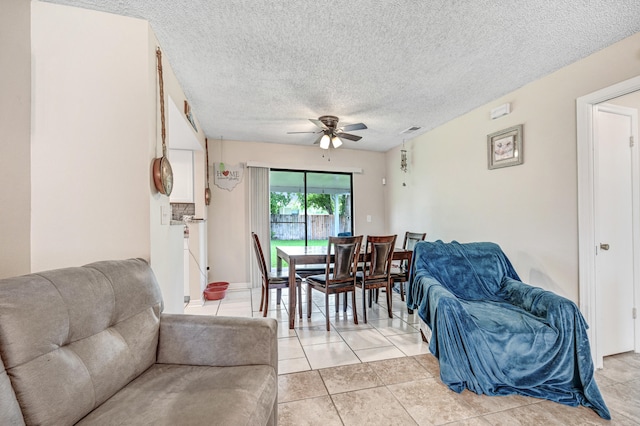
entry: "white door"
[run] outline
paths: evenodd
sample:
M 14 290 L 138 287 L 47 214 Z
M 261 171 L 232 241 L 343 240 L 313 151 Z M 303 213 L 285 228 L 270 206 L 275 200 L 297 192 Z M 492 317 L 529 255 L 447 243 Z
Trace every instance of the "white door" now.
M 603 356 L 634 350 L 634 222 L 633 218 L 634 204 L 634 191 L 639 190 L 634 183 L 634 158 L 638 149 L 632 142 L 634 119 L 635 110 L 612 105 L 602 104 L 596 106 L 594 110 L 595 186 L 596 215 L 595 219 L 597 251 L 596 262 L 596 286 L 599 353 Z

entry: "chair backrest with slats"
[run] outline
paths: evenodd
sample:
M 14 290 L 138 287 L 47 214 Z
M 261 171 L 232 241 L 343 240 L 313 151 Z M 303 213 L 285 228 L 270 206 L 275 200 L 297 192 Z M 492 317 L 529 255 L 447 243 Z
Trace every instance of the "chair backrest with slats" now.
M 368 259 L 365 263 L 365 280 L 379 280 L 388 279 L 391 271 L 391 263 L 397 235 L 391 235 L 389 236 L 368 236 L 366 243 L 366 252 L 368 255 Z
M 253 243 L 254 251 L 256 255 L 256 259 L 259 266 L 264 284 L 267 282 L 269 273 L 267 269 L 265 260 L 264 256 L 259 239 L 256 233 L 252 232 L 251 234 Z
M 426 237 L 426 233 L 420 233 L 410 232 L 406 231 L 405 236 L 403 244 L 403 249 L 413 251 L 417 242 L 424 241 Z M 401 266 L 403 271 L 408 272 L 409 266 L 407 260 L 404 260 Z
M 334 254 L 333 266 L 331 263 L 331 257 L 327 255 L 326 276 L 331 278 L 328 281 L 329 284 L 334 283 L 347 282 L 355 279 L 357 269 L 357 265 L 362 243 L 363 235 L 358 236 L 344 237 L 329 237 L 328 242 L 328 253 Z
M 414 248 L 418 241 L 424 241 L 426 237 L 426 233 L 422 233 L 406 232 L 405 235 L 403 246 L 404 249 L 413 251 Z

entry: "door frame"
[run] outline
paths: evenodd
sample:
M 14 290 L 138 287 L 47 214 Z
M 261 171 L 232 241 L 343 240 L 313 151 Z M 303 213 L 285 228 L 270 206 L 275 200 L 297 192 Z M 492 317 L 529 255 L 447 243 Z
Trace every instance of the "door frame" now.
M 326 170 L 302 169 L 297 169 L 279 168 L 273 167 L 268 171 L 271 179 L 271 174 L 280 172 L 289 173 L 299 173 L 303 175 L 303 188 L 305 208 L 305 228 L 304 235 L 305 247 L 308 243 L 308 233 L 309 225 L 307 204 L 308 186 L 308 174 L 340 175 L 345 176 L 349 178 L 349 215 L 350 227 L 352 234 L 355 234 L 354 223 L 354 173 L 350 172 Z M 272 190 L 270 178 L 269 193 Z M 335 217 L 338 218 L 337 211 Z M 337 204 L 335 208 L 339 208 Z
M 593 128 L 594 124 L 594 105 L 640 90 L 640 76 L 616 84 L 578 98 L 576 102 L 577 138 L 578 215 L 579 281 L 579 299 L 580 309 L 590 327 L 587 331 L 590 343 L 592 356 L 596 368 L 603 368 L 603 357 L 598 344 L 598 306 L 596 280 L 596 264 L 597 244 L 595 232 L 595 157 L 594 152 L 595 144 Z M 634 267 L 634 304 L 637 308 L 640 304 L 639 278 L 640 271 Z M 640 353 L 640 327 L 636 322 L 634 339 L 635 351 Z M 640 251 L 640 247 L 633 245 L 636 257 Z M 634 199 L 634 209 L 638 207 Z

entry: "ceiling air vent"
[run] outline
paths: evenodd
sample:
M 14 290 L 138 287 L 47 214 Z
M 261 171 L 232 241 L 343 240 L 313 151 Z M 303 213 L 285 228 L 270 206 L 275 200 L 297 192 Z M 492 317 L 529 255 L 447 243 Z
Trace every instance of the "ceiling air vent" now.
M 412 126 L 400 132 L 400 134 L 411 134 L 422 128 L 419 126 Z

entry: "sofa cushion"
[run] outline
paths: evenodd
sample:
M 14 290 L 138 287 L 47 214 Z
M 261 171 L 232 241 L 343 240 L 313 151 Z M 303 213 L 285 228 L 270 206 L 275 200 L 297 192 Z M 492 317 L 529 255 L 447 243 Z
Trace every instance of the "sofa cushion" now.
M 24 425 L 23 417 L 9 378 L 5 370 L 1 360 L 0 361 L 0 418 L 4 424 L 11 425 Z
M 80 425 L 113 424 L 193 425 L 215 424 L 224 425 L 262 425 L 268 423 L 273 410 L 277 393 L 277 376 L 273 367 L 266 365 L 253 365 L 230 367 L 218 367 L 156 364 L 103 404 L 78 423 Z
M 25 276 L 0 280 L 0 338 L 1 356 L 27 424 L 72 424 L 106 400 L 155 362 L 161 306 L 161 295 L 153 274 L 145 261 L 141 259 L 98 262 L 82 267 L 68 268 L 31 274 Z

